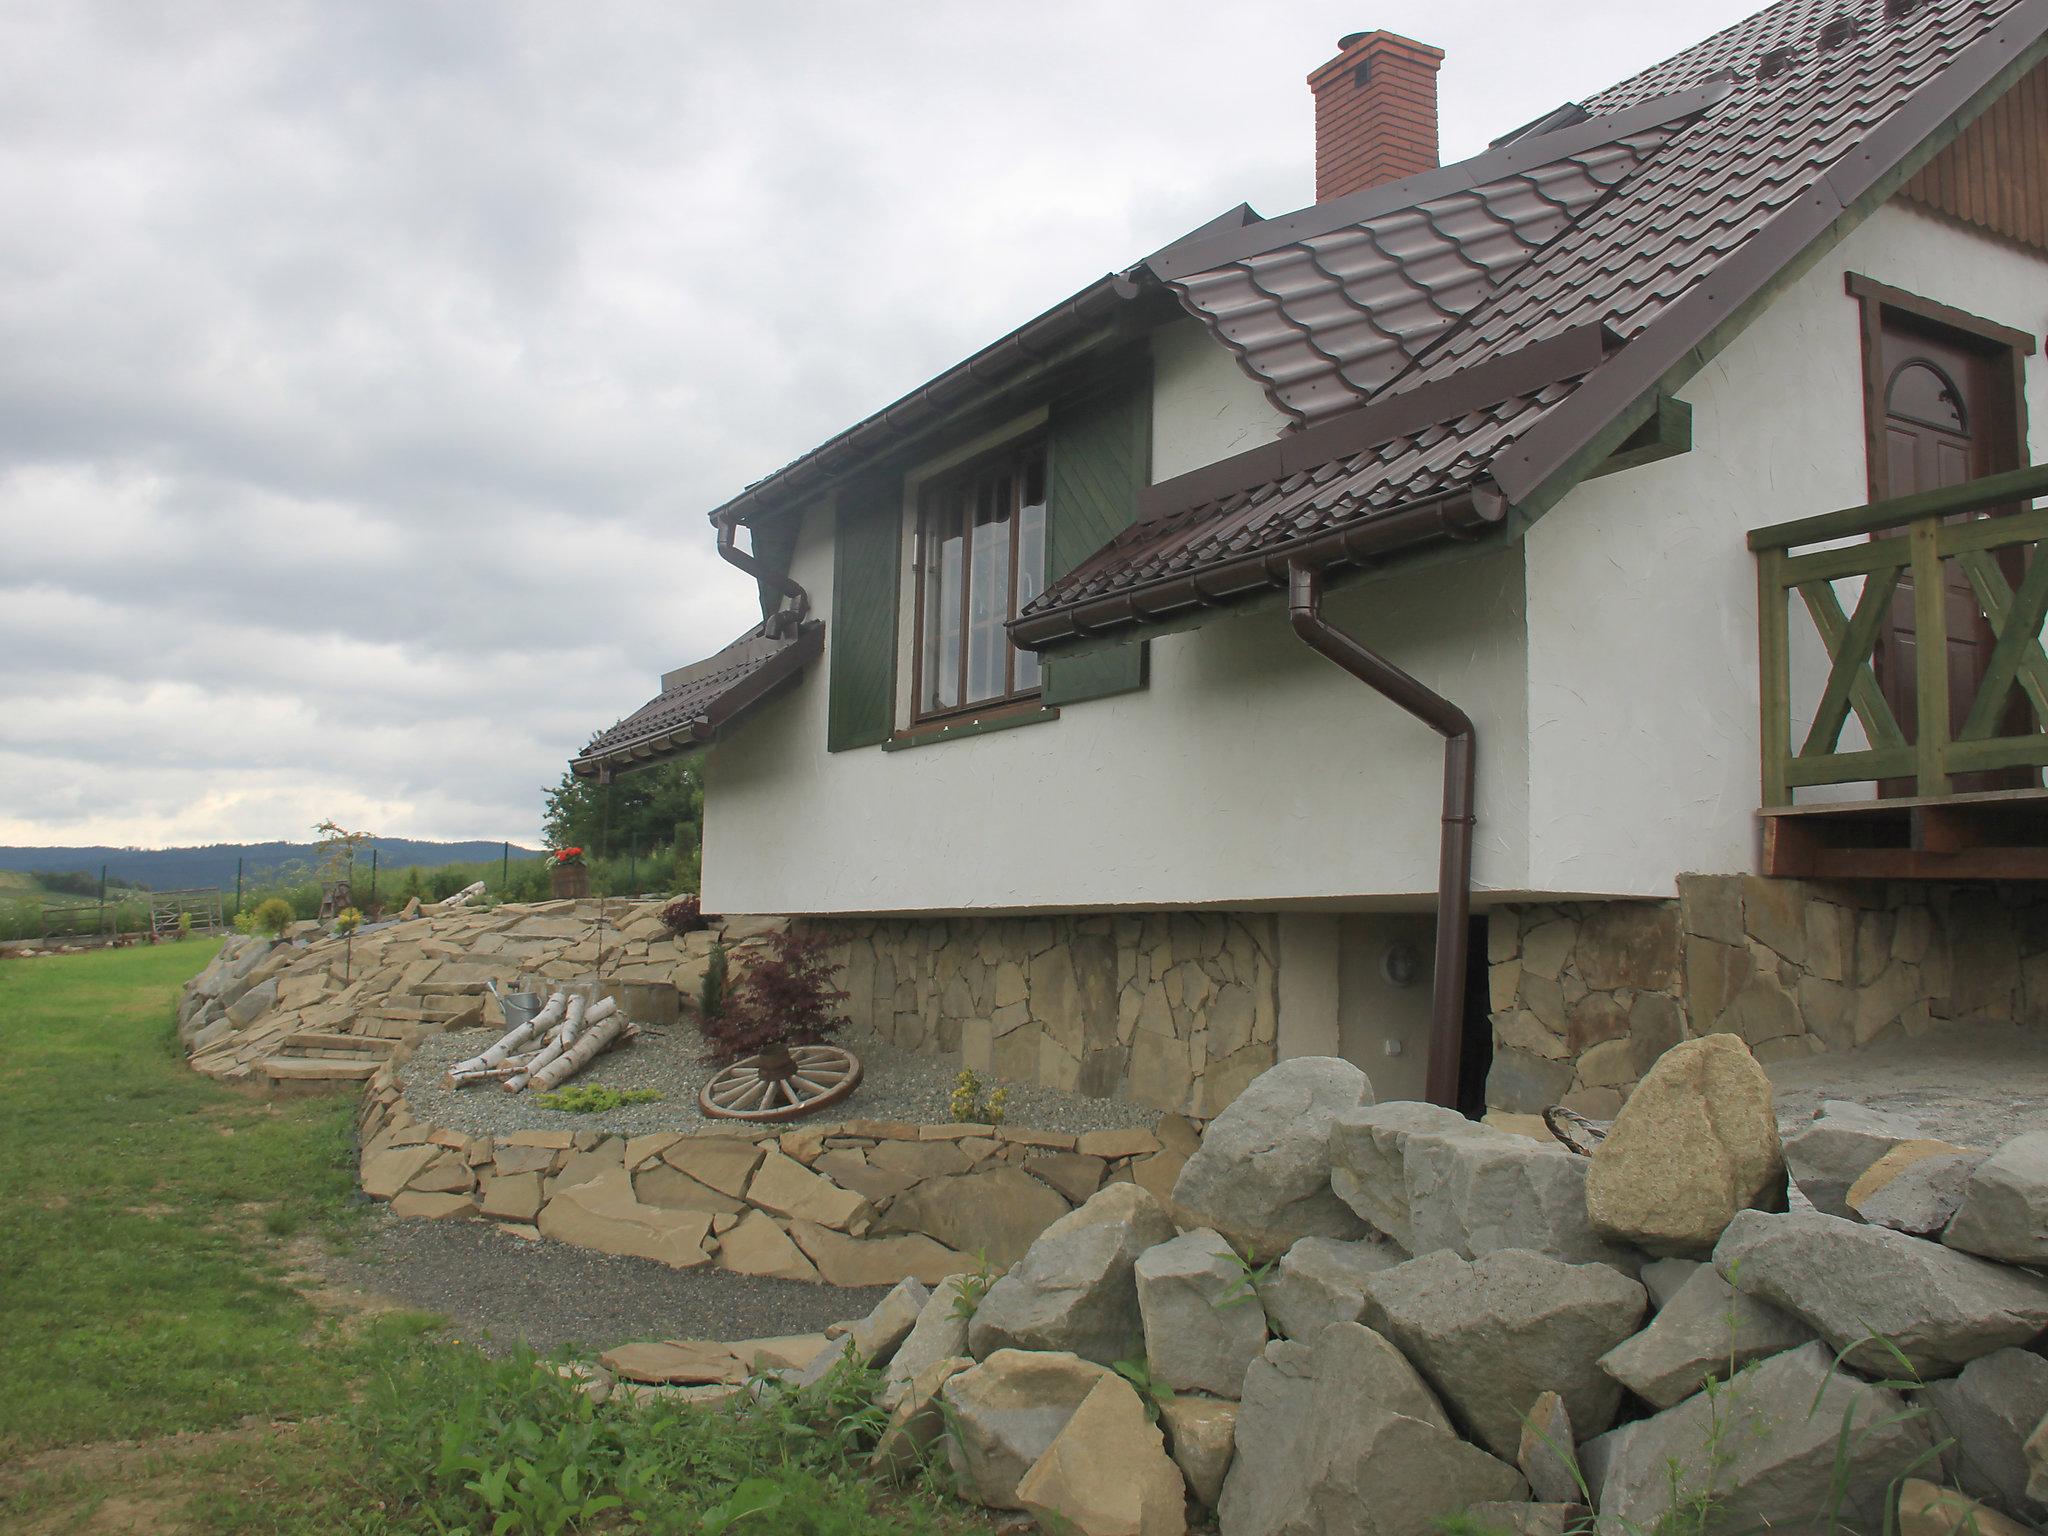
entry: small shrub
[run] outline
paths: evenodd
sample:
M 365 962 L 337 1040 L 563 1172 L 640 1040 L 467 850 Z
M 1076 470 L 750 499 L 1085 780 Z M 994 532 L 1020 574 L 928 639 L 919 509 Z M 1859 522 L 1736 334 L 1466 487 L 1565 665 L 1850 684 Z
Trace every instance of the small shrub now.
M 720 1017 L 724 1013 L 729 985 L 729 951 L 725 944 L 719 942 L 713 944 L 707 960 L 707 966 L 699 987 L 698 1008 L 700 1018 L 707 1021 Z
M 680 936 L 707 928 L 710 922 L 702 912 L 699 898 L 694 895 L 686 895 L 665 905 L 658 914 L 660 920 L 673 935 Z
M 1147 1359 L 1128 1359 L 1114 1362 L 1112 1368 L 1135 1389 L 1151 1422 L 1158 1423 L 1162 1404 L 1175 1400 L 1175 1393 L 1163 1382 L 1154 1377 Z
M 828 959 L 829 940 L 822 936 L 800 936 L 789 931 L 769 935 L 766 955 L 754 961 L 740 980 L 729 989 L 720 1014 L 703 1018 L 710 1061 L 727 1063 L 772 1049 L 819 1042 L 850 1022 L 831 1009 L 849 994 L 831 984 L 831 976 L 840 968 Z
M 277 937 L 297 919 L 292 904 L 283 898 L 274 896 L 263 899 L 247 915 L 248 925 L 245 931 L 253 934 Z
M 618 1090 L 598 1084 L 572 1084 L 556 1090 L 535 1095 L 535 1102 L 546 1109 L 570 1113 L 601 1113 L 629 1105 L 658 1101 L 663 1096 L 656 1090 Z
M 177 922 L 177 939 L 182 942 L 191 936 L 192 928 L 191 912 L 180 912 Z
M 984 1247 L 975 1252 L 978 1263 L 975 1271 L 957 1276 L 952 1315 L 963 1323 L 972 1321 L 982 1300 L 996 1277 Z
M 998 1086 L 984 1098 L 982 1094 L 983 1083 L 971 1069 L 963 1068 L 948 1102 L 954 1123 L 1001 1125 L 1005 1119 L 1007 1102 L 1007 1087 Z

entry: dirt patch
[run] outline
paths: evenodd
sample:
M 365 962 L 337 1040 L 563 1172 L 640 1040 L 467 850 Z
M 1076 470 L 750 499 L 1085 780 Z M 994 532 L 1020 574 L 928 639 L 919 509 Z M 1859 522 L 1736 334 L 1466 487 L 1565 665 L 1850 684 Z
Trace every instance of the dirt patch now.
M 227 1430 L 177 1433 L 147 1440 L 100 1442 L 39 1452 L 0 1470 L 0 1498 L 35 1486 L 48 1490 L 48 1508 L 20 1528 L 24 1536 L 183 1536 L 196 1529 L 180 1517 L 183 1509 L 202 1483 L 186 1469 L 188 1463 L 226 1448 L 294 1435 L 304 1427 L 296 1421 L 247 1422 Z

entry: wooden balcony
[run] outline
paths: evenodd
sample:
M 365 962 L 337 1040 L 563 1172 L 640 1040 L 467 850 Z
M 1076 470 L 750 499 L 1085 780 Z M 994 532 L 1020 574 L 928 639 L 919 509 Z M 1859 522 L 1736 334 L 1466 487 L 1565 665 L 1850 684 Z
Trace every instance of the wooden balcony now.
M 1933 491 L 1757 529 L 1747 538 L 1758 568 L 1764 873 L 1826 878 L 2048 879 L 2048 790 L 2040 785 L 2048 760 L 2048 660 L 2040 640 L 2048 605 L 2048 561 L 2035 556 L 2048 531 L 2048 511 L 2032 505 L 2048 492 L 2048 464 Z M 1951 628 L 1961 622 L 1980 627 L 1990 640 L 1979 664 L 1964 669 L 1967 700 L 1952 696 Z M 1862 740 L 1845 748 L 1841 738 L 1853 717 Z M 1909 658 L 1942 657 L 1942 665 L 1914 665 Z M 1795 668 L 1795 651 L 1818 664 Z M 1805 616 L 1795 628 L 1794 594 Z

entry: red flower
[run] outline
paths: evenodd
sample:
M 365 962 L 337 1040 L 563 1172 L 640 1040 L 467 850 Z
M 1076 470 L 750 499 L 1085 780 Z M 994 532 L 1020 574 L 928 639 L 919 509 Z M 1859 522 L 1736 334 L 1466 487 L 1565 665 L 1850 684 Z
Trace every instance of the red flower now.
M 580 858 L 585 850 L 579 847 L 570 847 L 557 850 L 552 857 L 558 862 L 567 862 L 573 859 Z

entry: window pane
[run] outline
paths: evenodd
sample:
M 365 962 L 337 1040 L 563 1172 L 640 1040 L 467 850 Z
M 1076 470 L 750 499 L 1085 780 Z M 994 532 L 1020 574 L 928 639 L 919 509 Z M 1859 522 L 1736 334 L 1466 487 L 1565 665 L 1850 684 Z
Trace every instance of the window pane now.
M 1023 482 L 1024 504 L 1019 513 L 1016 594 L 1016 609 L 1019 613 L 1044 588 L 1044 554 L 1045 520 L 1043 464 L 1042 456 L 1034 455 L 1026 467 Z M 1015 662 L 1015 689 L 1021 692 L 1038 688 L 1041 683 L 1041 665 L 1036 653 L 1018 649 Z
M 966 702 L 975 702 L 1005 694 L 1007 638 L 1003 625 L 1009 615 L 1010 503 L 1013 482 L 1008 474 L 999 473 L 977 483 L 975 527 L 971 551 L 972 576 Z
M 948 495 L 926 525 L 925 564 L 920 576 L 924 602 L 924 646 L 921 660 L 922 684 L 921 712 L 953 707 L 961 703 L 958 673 L 961 573 L 964 543 L 959 492 Z

